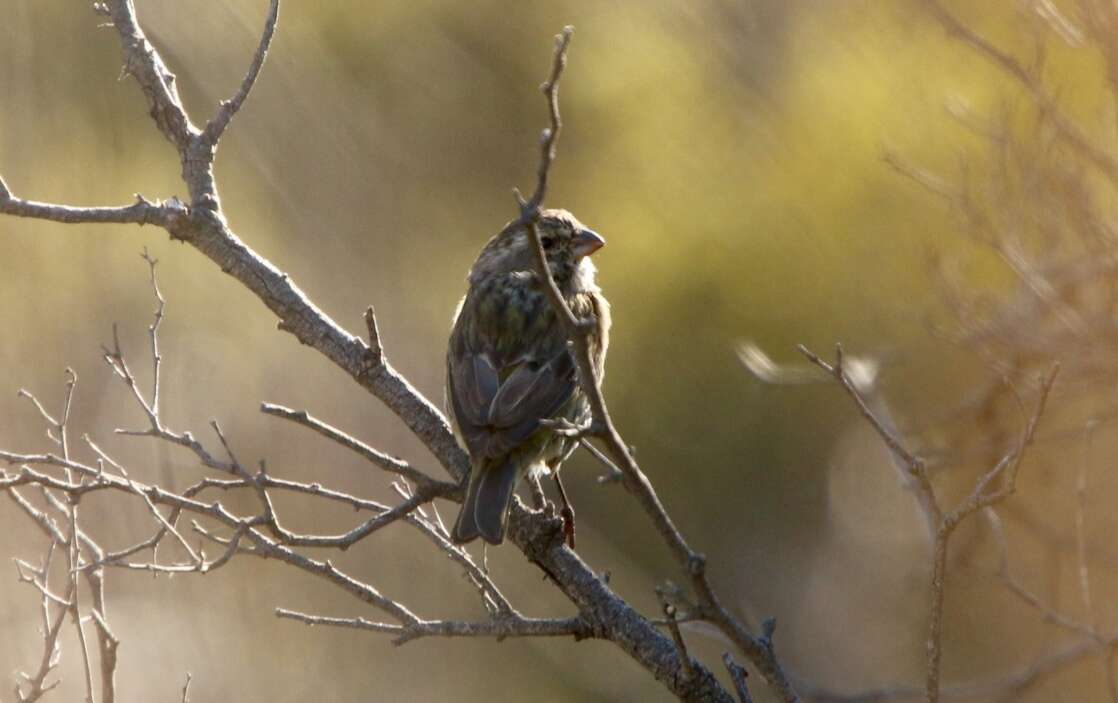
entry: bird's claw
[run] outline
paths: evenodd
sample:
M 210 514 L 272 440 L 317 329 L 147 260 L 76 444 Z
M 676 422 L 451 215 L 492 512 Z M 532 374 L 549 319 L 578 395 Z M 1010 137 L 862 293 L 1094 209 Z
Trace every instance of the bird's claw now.
M 563 531 L 567 545 L 573 550 L 575 549 L 575 515 L 572 507 L 569 504 L 562 507 L 560 511 L 560 516 L 563 522 Z
M 557 434 L 571 438 L 579 438 L 589 433 L 592 427 L 592 422 L 588 422 L 581 424 L 574 423 L 564 418 L 549 418 L 540 420 L 541 425 L 550 429 Z

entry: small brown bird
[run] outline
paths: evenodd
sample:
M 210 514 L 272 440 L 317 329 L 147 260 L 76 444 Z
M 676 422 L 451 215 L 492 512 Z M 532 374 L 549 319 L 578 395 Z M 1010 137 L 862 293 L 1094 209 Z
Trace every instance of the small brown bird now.
M 555 470 L 574 448 L 574 441 L 540 422 L 549 418 L 582 425 L 589 420 L 589 405 L 579 386 L 578 369 L 568 344 L 568 337 L 535 271 L 533 244 L 526 227 L 514 220 L 486 244 L 469 272 L 467 293 L 458 306 L 449 342 L 447 361 L 447 406 L 457 433 L 469 452 L 472 467 L 466 496 L 451 536 L 461 544 L 479 537 L 492 544 L 502 543 L 509 509 L 517 481 L 531 470 Z M 596 269 L 588 257 L 606 242 L 564 210 L 544 210 L 537 224 L 551 274 L 574 314 L 597 324 L 590 337 L 591 355 L 599 379 L 603 372 L 610 322 L 609 306 L 594 280 Z

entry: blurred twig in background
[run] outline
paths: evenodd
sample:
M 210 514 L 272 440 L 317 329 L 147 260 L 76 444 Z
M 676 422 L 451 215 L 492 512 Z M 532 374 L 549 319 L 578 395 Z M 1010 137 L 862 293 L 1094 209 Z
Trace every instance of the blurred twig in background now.
M 1016 83 L 1028 98 L 1022 115 L 1029 123 L 1023 136 L 1020 113 L 1005 108 L 992 119 L 978 116 L 957 99 L 948 105 L 949 115 L 985 145 L 984 159 L 962 158 L 959 178 L 939 175 L 888 150 L 883 158 L 889 167 L 950 206 L 963 234 L 979 248 L 992 251 L 1018 283 L 1011 295 L 994 300 L 961 274 L 966 265 L 937 256 L 950 321 L 937 326 L 937 333 L 982 359 L 992 377 L 940 418 L 899 428 L 893 418 L 876 414 L 880 407 L 888 411 L 872 383 L 867 386 L 845 369 L 841 346 L 832 364 L 801 348 L 812 363 L 835 377 L 901 465 L 906 467 L 932 536 L 931 601 L 925 687 L 889 686 L 846 695 L 805 685 L 805 695 L 816 700 L 854 702 L 954 698 L 1011 701 L 1063 669 L 1095 655 L 1102 660 L 1108 700 L 1118 700 L 1113 659 L 1118 634 L 1099 626 L 1091 583 L 1091 561 L 1085 524 L 1088 459 L 1079 460 L 1074 516 L 1050 515 L 1075 523 L 1075 549 L 1069 551 L 1078 576 L 1081 616 L 1074 616 L 1031 590 L 1012 572 L 999 504 L 1013 493 L 1025 447 L 1042 443 L 1064 445 L 1082 439 L 1089 449 L 1094 430 L 1113 418 L 1109 396 L 1118 377 L 1115 313 L 1118 295 L 1114 282 L 1116 236 L 1110 212 L 1118 187 L 1118 164 L 1108 138 L 1100 138 L 1068 116 L 1044 81 L 1046 36 L 1037 35 L 1032 61 L 1024 61 L 979 32 L 937 0 L 920 2 L 948 34 Z M 949 538 L 964 519 L 981 510 L 998 553 L 995 574 L 1010 593 L 1049 623 L 1076 635 L 1076 639 L 1003 676 L 965 685 L 942 684 L 944 593 L 950 567 Z M 1112 93 L 1118 87 L 1113 38 L 1118 12 L 1112 2 L 1080 0 L 1069 13 L 1047 0 L 1022 3 L 1022 8 L 1047 31 L 1072 46 L 1096 48 L 1106 60 Z M 744 344 L 738 354 L 751 373 L 767 383 L 800 383 L 810 380 L 803 371 L 776 365 L 754 345 Z M 945 512 L 928 468 L 953 469 L 943 481 L 957 491 L 961 470 L 973 468 L 977 457 L 986 463 L 955 510 Z M 1038 422 L 1046 407 L 1052 423 L 1071 427 L 1037 433 Z M 1035 395 L 1035 409 L 1027 413 L 1018 387 Z M 925 445 L 923 452 L 909 450 L 908 440 Z M 1058 394 L 1052 390 L 1058 368 L 1062 377 Z M 1038 530 L 1036 523 L 1024 522 L 1025 529 Z

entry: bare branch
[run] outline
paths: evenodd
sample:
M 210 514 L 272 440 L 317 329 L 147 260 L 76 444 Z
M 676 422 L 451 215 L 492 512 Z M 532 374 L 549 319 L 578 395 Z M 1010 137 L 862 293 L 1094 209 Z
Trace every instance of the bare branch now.
M 1086 132 L 1058 109 L 1056 101 L 1044 86 L 1036 73 L 1028 69 L 1016 58 L 969 28 L 943 6 L 939 0 L 924 0 L 924 4 L 949 35 L 960 40 L 1016 81 L 1030 94 L 1040 112 L 1048 118 L 1064 140 L 1091 163 L 1113 183 L 1118 184 L 1118 159 L 1092 142 Z
M 27 200 L 15 197 L 4 185 L 0 190 L 0 213 L 21 217 L 71 224 L 88 223 L 112 223 L 146 225 L 152 224 L 167 228 L 175 226 L 188 215 L 186 208 L 176 197 L 166 201 L 152 202 L 137 194 L 135 203 L 129 206 L 111 207 L 78 207 Z
M 905 461 L 917 483 L 918 491 L 930 521 L 935 526 L 932 557 L 931 602 L 927 651 L 925 698 L 928 703 L 937 703 L 941 690 L 942 631 L 948 544 L 952 534 L 961 521 L 978 510 L 996 503 L 1014 492 L 1017 474 L 1026 449 L 1032 442 L 1050 392 L 1061 367 L 1055 363 L 1042 382 L 1036 408 L 1023 430 L 1017 446 L 998 461 L 996 465 L 978 479 L 970 495 L 949 513 L 942 512 L 922 459 L 908 450 L 874 414 L 860 393 L 843 370 L 843 354 L 841 345 L 836 347 L 836 361 L 832 366 L 801 345 L 800 350 L 810 361 L 834 376 L 855 403 L 863 417 L 871 424 L 891 451 Z M 1003 486 L 997 490 L 989 490 L 999 478 Z
M 417 514 L 422 511 L 421 504 L 417 504 L 415 512 L 407 514 L 408 522 L 414 526 L 440 550 L 462 567 L 465 574 L 478 590 L 484 605 L 495 616 L 503 617 L 515 612 L 512 606 L 491 578 L 487 570 L 477 564 L 466 549 L 452 541 L 446 528 L 439 520 L 437 524 Z M 413 501 L 418 494 L 410 491 L 406 486 L 398 482 L 392 485 L 408 503 Z
M 1084 430 L 1084 452 L 1076 484 L 1076 499 L 1075 526 L 1079 582 L 1088 634 L 1099 643 L 1103 644 L 1103 639 L 1100 635 L 1092 595 L 1091 577 L 1088 553 L 1086 522 L 1086 510 L 1088 483 L 1093 435 L 1095 424 L 1093 420 L 1088 422 Z M 1106 647 L 1099 655 L 1105 672 L 1108 692 L 1112 703 L 1118 703 L 1118 678 L 1115 671 L 1113 647 Z
M 740 703 L 752 703 L 753 701 L 748 687 L 746 670 L 735 662 L 729 652 L 724 652 L 722 658 L 724 664 L 730 674 L 735 686 L 735 690 L 739 698 Z
M 910 180 L 932 194 L 942 198 L 952 203 L 960 202 L 964 195 L 941 177 L 926 170 L 907 163 L 897 154 L 889 149 L 882 154 L 882 159 L 892 170 Z
M 369 339 L 369 355 L 380 361 L 383 361 L 383 351 L 378 324 L 373 306 L 368 306 L 365 311 L 364 316 Z
M 141 87 L 149 104 L 150 113 L 161 133 L 182 153 L 199 132 L 190 121 L 179 97 L 174 74 L 167 69 L 159 54 L 146 38 L 139 25 L 133 3 L 125 0 L 117 0 L 102 4 L 120 38 L 125 64 L 123 69 L 125 73 L 134 77 Z
M 1052 623 L 1080 635 L 1091 636 L 1087 626 L 1060 612 L 1024 586 L 1014 575 L 1009 566 L 1008 547 L 1001 521 L 993 507 L 988 507 L 982 510 L 993 533 L 999 554 L 998 575 L 1011 593 L 1026 604 L 1038 611 L 1046 622 Z
M 15 691 L 17 700 L 21 703 L 31 703 L 38 700 L 45 694 L 57 686 L 59 682 L 46 683 L 46 679 L 56 667 L 59 661 L 60 652 L 58 640 L 67 612 L 65 607 L 59 608 L 57 614 L 52 618 L 48 618 L 49 606 L 44 602 L 43 608 L 45 621 L 43 649 L 38 668 L 34 674 L 20 674 L 27 686 L 26 692 L 17 684 Z
M 703 605 L 704 615 L 730 638 L 754 664 L 784 703 L 793 703 L 799 699 L 775 656 L 771 640 L 753 635 L 720 601 L 706 576 L 706 557 L 692 549 L 671 519 L 655 491 L 612 422 L 593 363 L 589 337 L 594 321 L 578 319 L 565 301 L 548 267 L 537 223 L 555 153 L 555 141 L 561 126 L 558 102 L 558 83 L 564 69 L 573 28 L 567 27 L 557 38 L 551 73 L 543 88 L 547 100 L 551 125 L 542 135 L 542 151 L 536 190 L 527 202 L 514 190 L 521 209 L 520 219 L 526 226 L 533 244 L 535 270 L 553 307 L 567 331 L 579 371 L 579 384 L 589 403 L 593 422 L 587 433 L 604 441 L 608 453 L 623 474 L 623 484 L 636 498 L 690 579 Z M 689 683 L 713 681 L 713 675 L 704 667 Z M 676 656 L 681 671 L 684 665 Z
M 102 682 L 102 703 L 112 703 L 115 698 L 114 678 L 117 661 L 117 649 L 119 645 L 119 641 L 113 633 L 100 611 L 95 608 L 90 611 L 92 619 L 96 627 L 100 643 L 100 671 Z
M 312 416 L 305 410 L 294 410 L 283 406 L 262 402 L 261 409 L 263 413 L 288 420 L 313 430 L 323 436 L 352 451 L 385 470 L 403 477 L 421 486 L 428 486 L 444 497 L 460 489 L 456 484 L 436 480 L 402 460 L 384 453 L 362 442 L 340 430 Z
M 1049 395 L 1060 369 L 1060 363 L 1055 363 L 1051 368 L 1047 376 L 1043 379 L 1036 407 L 1022 433 L 1016 448 L 1006 455 L 989 471 L 979 478 L 971 494 L 952 512 L 944 516 L 944 527 L 951 531 L 963 519 L 979 509 L 995 503 L 1012 494 L 1016 488 L 1016 478 L 1026 448 L 1032 444 L 1037 427 L 1044 412 Z M 993 482 L 1001 477 L 1003 486 L 995 491 L 988 490 Z
M 243 104 L 254 86 L 264 62 L 277 24 L 279 8 L 279 0 L 271 0 L 264 30 L 248 71 L 237 93 L 229 101 L 222 101 L 217 113 L 207 125 L 202 135 L 203 140 L 212 145 L 216 145 L 224 133 L 230 122 Z
M 563 619 L 534 619 L 513 615 L 504 618 L 478 622 L 454 621 L 417 621 L 408 625 L 401 625 L 371 621 L 361 618 L 342 618 L 313 615 L 277 607 L 275 612 L 278 617 L 296 620 L 312 626 L 321 625 L 366 630 L 395 635 L 394 643 L 399 645 L 424 637 L 495 637 L 499 639 L 510 637 L 573 637 L 578 640 L 594 636 L 594 632 L 584 620 L 578 617 Z
M 540 87 L 545 95 L 549 110 L 550 127 L 544 131 L 541 137 L 541 157 L 537 173 L 536 189 L 528 201 L 521 203 L 522 209 L 538 210 L 545 199 L 551 165 L 555 157 L 555 145 L 562 127 L 561 117 L 558 105 L 558 95 L 559 83 L 567 62 L 567 54 L 570 42 L 573 36 L 574 27 L 567 25 L 555 39 L 555 47 L 551 71 L 546 81 Z
M 825 362 L 805 346 L 799 345 L 798 350 L 812 363 L 836 379 L 855 402 L 859 411 L 881 437 L 887 447 L 907 465 L 914 474 L 925 473 L 925 463 L 920 457 L 909 451 L 884 423 L 875 416 L 853 381 L 846 372 L 844 366 L 844 352 L 841 345 L 836 345 L 836 360 L 833 365 Z
M 149 266 L 149 278 L 156 303 L 156 308 L 153 314 L 153 321 L 149 328 L 152 362 L 152 388 L 150 405 L 152 413 L 155 417 L 159 418 L 160 367 L 162 360 L 159 350 L 158 339 L 158 331 L 164 317 L 165 301 L 159 287 L 155 272 L 155 267 L 158 261 L 149 255 L 146 246 L 141 256 Z
M 88 446 L 100 457 L 115 468 L 126 481 L 135 494 L 143 500 L 149 511 L 163 529 L 173 535 L 189 556 L 193 563 L 200 565 L 203 560 L 194 550 L 171 522 L 159 512 L 159 510 L 151 500 L 128 475 L 124 467 L 110 457 L 86 435 L 84 438 Z
M 692 678 L 695 673 L 693 665 L 676 618 L 676 609 L 674 605 L 662 600 L 663 610 L 668 627 L 682 663 L 682 671 L 684 676 L 688 679 Z
M 609 457 L 585 438 L 580 438 L 579 445 L 585 449 L 607 469 L 607 473 L 602 475 L 597 478 L 598 483 L 602 484 L 620 482 L 623 478 L 624 474 Z

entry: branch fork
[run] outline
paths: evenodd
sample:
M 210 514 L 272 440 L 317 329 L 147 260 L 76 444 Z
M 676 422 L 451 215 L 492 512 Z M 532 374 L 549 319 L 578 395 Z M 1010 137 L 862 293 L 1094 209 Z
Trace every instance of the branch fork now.
M 227 455 L 220 459 L 189 432 L 169 429 L 159 414 L 157 320 L 151 325 L 154 384 L 149 394 L 142 392 L 114 333 L 113 347 L 106 349 L 106 361 L 148 417 L 147 427 L 117 434 L 150 438 L 186 449 L 202 467 L 222 476 L 206 476 L 179 494 L 133 480 L 105 454 L 92 463 L 79 462 L 67 452 L 65 432 L 59 432 L 60 453 L 31 455 L 0 451 L 0 460 L 22 465 L 52 467 L 67 474 L 67 479 L 22 477 L 41 486 L 58 520 L 29 504 L 12 484 L 6 491 L 46 533 L 67 538 L 73 584 L 80 573 L 97 595 L 103 569 L 110 567 L 165 573 L 208 573 L 240 554 L 276 560 L 325 580 L 394 620 L 388 623 L 305 615 L 304 622 L 370 629 L 400 636 L 592 636 L 611 640 L 685 701 L 731 701 L 731 695 L 703 663 L 690 659 L 648 619 L 623 600 L 557 536 L 549 517 L 515 506 L 510 523 L 510 539 L 553 580 L 579 611 L 571 619 L 539 620 L 516 615 L 490 576 L 467 552 L 451 544 L 431 500 L 438 495 L 455 496 L 450 485 L 356 442 L 301 412 L 266 405 L 264 411 L 304 425 L 345 446 L 417 487 L 393 508 L 341 492 L 247 471 L 234 455 L 219 425 L 213 428 Z M 257 296 L 278 318 L 280 328 L 325 356 L 388 406 L 432 453 L 456 483 L 468 472 L 468 459 L 455 440 L 443 415 L 390 365 L 384 354 L 373 310 L 366 312 L 367 344 L 332 321 L 284 273 L 247 246 L 227 225 L 214 179 L 213 165 L 219 142 L 258 80 L 277 24 L 279 1 L 271 0 L 261 39 L 237 94 L 221 104 L 203 130 L 194 125 L 181 102 L 174 77 L 141 29 L 131 0 L 106 0 L 95 8 L 109 18 L 121 41 L 124 71 L 140 85 L 157 128 L 177 151 L 188 198 L 154 201 L 140 198 L 125 207 L 79 208 L 17 199 L 0 180 L 0 213 L 70 223 L 108 222 L 158 225 L 198 250 Z M 566 324 L 595 421 L 586 431 L 604 446 L 611 468 L 638 500 L 690 580 L 704 617 L 728 636 L 785 703 L 799 699 L 773 652 L 771 638 L 755 635 L 721 603 L 707 579 L 705 558 L 686 543 L 611 421 L 587 353 L 587 331 L 594 322 L 577 319 L 563 301 L 545 265 L 537 225 L 561 126 L 557 92 L 573 31 L 569 26 L 557 37 L 551 71 L 542 88 L 549 107 L 549 128 L 542 134 L 535 192 L 527 199 L 516 194 L 520 213 L 531 235 L 552 302 Z M 301 549 L 331 547 L 343 550 L 397 520 L 418 530 L 464 570 L 488 610 L 502 615 L 481 623 L 424 620 L 397 601 L 321 559 L 308 556 Z M 92 491 L 116 491 L 145 501 L 155 524 L 151 536 L 111 552 L 104 550 L 79 528 L 72 500 Z M 372 512 L 373 516 L 342 535 L 299 535 L 282 526 L 269 495 L 276 491 L 294 492 Z M 188 548 L 178 522 L 186 512 L 196 519 L 194 533 L 222 548 L 222 555 L 210 561 L 200 548 Z M 256 494 L 256 513 L 235 515 L 212 493 L 248 490 Z M 186 561 L 168 563 L 156 550 L 168 535 L 187 551 Z M 105 654 L 113 640 L 106 621 L 95 625 Z

